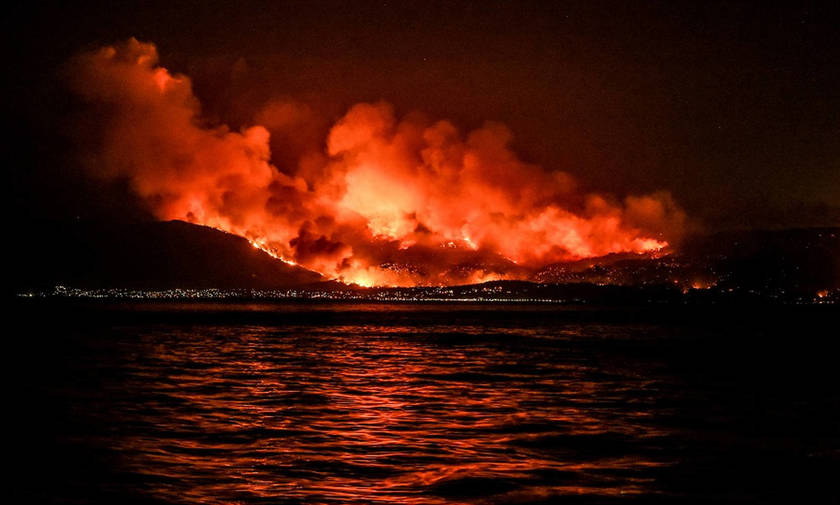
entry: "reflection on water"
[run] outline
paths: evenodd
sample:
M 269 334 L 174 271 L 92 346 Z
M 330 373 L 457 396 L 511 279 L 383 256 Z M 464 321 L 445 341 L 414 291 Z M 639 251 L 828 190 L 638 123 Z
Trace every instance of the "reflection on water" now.
M 164 503 L 552 503 L 570 496 L 591 501 L 672 499 L 686 487 L 678 481 L 688 453 L 731 436 L 718 431 L 740 420 L 741 407 L 730 408 L 725 392 L 713 411 L 685 406 L 702 404 L 722 383 L 712 383 L 707 391 L 688 377 L 673 372 L 675 329 L 663 325 L 549 321 L 513 311 L 495 319 L 451 311 L 394 313 L 389 309 L 361 310 L 326 323 L 320 311 L 276 315 L 275 320 L 254 320 L 240 313 L 231 321 L 129 321 L 85 328 L 66 341 L 60 360 L 62 383 L 46 386 L 63 409 L 59 438 L 68 460 L 94 459 L 89 471 L 70 472 L 58 491 L 68 501 L 93 499 Z M 720 425 L 698 437 L 695 416 L 726 416 Z M 701 466 L 717 457 L 711 453 L 695 455 Z M 742 457 L 753 449 L 730 441 Z
M 622 374 L 605 374 L 566 351 L 549 351 L 532 331 L 509 331 L 491 336 L 491 344 L 438 345 L 404 327 L 349 326 L 319 332 L 309 328 L 280 331 L 270 328 L 175 330 L 147 337 L 137 348 L 143 364 L 132 371 L 134 391 L 126 391 L 129 401 L 115 406 L 135 418 L 138 427 L 116 441 L 120 450 L 136 455 L 126 461 L 137 472 L 171 483 L 153 490 L 165 498 L 189 497 L 193 502 L 278 497 L 305 498 L 430 502 L 430 497 L 411 496 L 427 488 L 445 495 L 517 490 L 517 494 L 542 495 L 558 492 L 626 493 L 645 490 L 644 468 L 665 463 L 648 446 L 664 432 L 645 423 L 652 413 L 643 393 L 652 381 Z M 577 436 L 593 445 L 593 454 L 566 456 L 563 441 L 575 442 Z M 147 396 L 139 413 L 134 397 Z M 557 475 L 566 475 L 559 489 Z M 499 342 L 506 338 L 521 345 Z

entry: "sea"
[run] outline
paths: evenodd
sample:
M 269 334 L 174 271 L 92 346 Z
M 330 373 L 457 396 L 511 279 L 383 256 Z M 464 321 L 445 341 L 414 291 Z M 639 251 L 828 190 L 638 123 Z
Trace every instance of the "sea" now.
M 15 300 L 7 306 L 5 416 L 8 490 L 23 496 L 12 503 L 113 504 L 395 504 L 840 503 L 840 370 L 836 343 L 840 336 L 837 306 L 680 306 L 606 307 L 547 304 L 206 302 Z

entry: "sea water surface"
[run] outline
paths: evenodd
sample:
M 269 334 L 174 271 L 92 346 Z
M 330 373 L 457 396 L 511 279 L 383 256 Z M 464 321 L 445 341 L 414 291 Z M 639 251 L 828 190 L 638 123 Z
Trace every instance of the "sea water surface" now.
M 837 322 L 836 311 L 812 308 L 753 309 L 681 308 L 616 309 L 521 305 L 422 305 L 186 303 L 76 303 L 18 303 L 19 328 L 6 337 L 11 376 L 10 415 L 21 423 L 11 434 L 17 481 L 33 503 L 189 504 L 356 503 L 452 504 L 457 503 L 767 503 L 781 501 L 836 503 L 840 456 L 840 398 L 836 359 L 826 326 Z

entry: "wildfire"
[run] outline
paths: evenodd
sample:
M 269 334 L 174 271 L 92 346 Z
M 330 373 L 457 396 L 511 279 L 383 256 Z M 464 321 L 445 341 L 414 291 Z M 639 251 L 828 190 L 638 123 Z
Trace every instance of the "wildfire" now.
M 263 240 L 249 240 L 250 244 L 256 249 L 260 250 L 266 253 L 272 257 L 281 261 L 289 265 L 298 266 L 296 262 L 285 258 L 275 252 L 274 249 L 264 244 Z
M 524 278 L 547 264 L 623 252 L 652 253 L 664 250 L 680 233 L 686 218 L 667 193 L 627 197 L 623 201 L 603 195 L 576 193 L 573 178 L 563 172 L 547 170 L 520 160 L 510 147 L 511 131 L 495 122 L 463 135 L 448 121 L 432 122 L 412 116 L 399 120 L 388 103 L 356 104 L 315 142 L 300 140 L 313 134 L 313 111 L 296 102 L 271 102 L 255 116 L 263 123 L 235 132 L 224 126 L 205 126 L 189 78 L 159 66 L 155 45 L 130 40 L 124 44 L 81 55 L 74 63 L 73 81 L 80 95 L 95 105 L 102 105 L 100 150 L 89 156 L 91 172 L 101 177 L 126 179 L 158 218 L 183 220 L 216 228 L 247 238 L 253 246 L 290 265 L 301 266 L 334 279 L 363 286 L 445 285 L 486 280 Z M 289 141 L 269 150 L 271 136 Z

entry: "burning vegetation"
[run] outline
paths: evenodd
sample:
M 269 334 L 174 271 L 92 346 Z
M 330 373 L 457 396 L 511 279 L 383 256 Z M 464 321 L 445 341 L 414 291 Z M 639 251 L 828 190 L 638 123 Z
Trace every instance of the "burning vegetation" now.
M 125 180 L 159 220 L 179 219 L 220 229 L 243 237 L 272 256 L 341 281 L 366 286 L 454 285 L 501 279 L 526 279 L 547 265 L 617 253 L 655 253 L 664 250 L 683 233 L 686 218 L 667 192 L 627 197 L 622 201 L 609 196 L 579 192 L 571 175 L 522 161 L 509 146 L 513 135 L 503 124 L 489 123 L 465 135 L 447 120 L 431 121 L 414 114 L 399 119 L 387 102 L 355 104 L 329 128 L 326 136 L 310 142 L 317 120 L 305 105 L 288 101 L 270 103 L 255 116 L 260 123 L 235 132 L 224 125 L 207 124 L 188 78 L 159 66 L 155 45 L 132 40 L 78 56 L 70 65 L 73 87 L 90 106 L 96 120 L 97 147 L 86 155 L 86 164 L 96 177 Z

